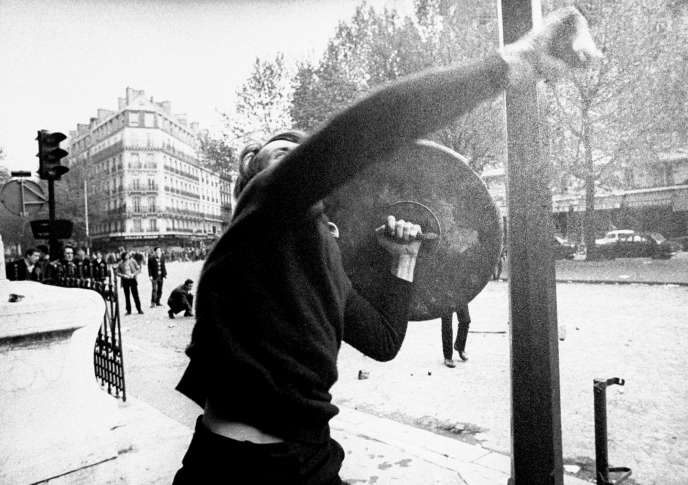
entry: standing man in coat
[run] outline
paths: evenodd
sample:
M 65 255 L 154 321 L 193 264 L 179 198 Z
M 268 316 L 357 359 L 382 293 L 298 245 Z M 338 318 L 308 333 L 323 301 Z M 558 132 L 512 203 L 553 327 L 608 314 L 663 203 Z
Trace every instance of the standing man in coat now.
M 138 291 L 137 276 L 141 271 L 141 269 L 137 262 L 133 259 L 127 251 L 121 253 L 121 261 L 117 267 L 117 274 L 121 281 L 121 285 L 123 289 L 125 297 L 126 316 L 131 314 L 131 308 L 130 293 L 133 298 L 135 305 L 139 314 L 143 314 L 140 304 Z
M 160 301 L 163 287 L 163 281 L 167 274 L 165 263 L 165 260 L 160 247 L 155 247 L 153 253 L 148 260 L 148 274 L 151 281 L 151 308 L 161 305 Z

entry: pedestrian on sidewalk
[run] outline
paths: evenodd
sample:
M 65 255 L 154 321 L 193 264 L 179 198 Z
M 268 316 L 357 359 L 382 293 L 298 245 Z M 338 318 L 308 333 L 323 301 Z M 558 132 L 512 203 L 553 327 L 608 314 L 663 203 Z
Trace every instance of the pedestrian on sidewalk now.
M 471 320 L 467 304 L 462 304 L 454 311 L 441 317 L 441 328 L 442 344 L 444 359 L 444 364 L 448 367 L 453 368 L 457 366 L 453 358 L 453 350 L 457 351 L 461 360 L 468 361 L 468 356 L 465 350 L 469 328 Z M 453 330 L 453 314 L 456 313 L 458 322 L 456 341 L 455 341 L 452 350 Z
M 131 315 L 131 310 L 130 293 L 133 298 L 136 308 L 139 314 L 143 314 L 140 303 L 138 289 L 137 277 L 141 270 L 141 268 L 137 262 L 133 259 L 127 251 L 121 253 L 119 265 L 117 267 L 117 275 L 119 276 L 125 297 L 126 315 Z
M 153 253 L 148 259 L 147 268 L 148 266 L 148 273 L 151 283 L 151 308 L 158 306 L 162 306 L 160 302 L 163 289 L 163 282 L 167 275 L 165 260 L 160 247 L 155 247 Z
M 344 272 L 338 246 L 328 227 L 321 200 L 373 162 L 389 157 L 398 147 L 434 131 L 511 86 L 515 87 L 586 64 L 597 51 L 580 11 L 570 7 L 548 18 L 543 29 L 473 64 L 428 71 L 402 79 L 375 92 L 338 114 L 308 138 L 296 132 L 281 133 L 264 143 L 245 148 L 240 157 L 240 171 L 235 190 L 238 198 L 230 225 L 208 255 L 199 282 L 196 307 L 197 319 L 187 353 L 191 360 L 177 388 L 204 409 L 173 484 L 228 483 L 338 485 L 344 450 L 330 435 L 329 421 L 338 411 L 331 401 L 330 389 L 337 379 L 336 361 L 342 340 L 377 360 L 392 360 L 399 350 L 406 333 L 416 259 L 420 245 L 418 225 L 390 217 L 375 238 L 389 258 L 384 290 L 378 301 L 368 301 L 355 290 Z
M 185 311 L 184 316 L 193 316 L 193 302 L 194 298 L 191 292 L 193 285 L 193 280 L 187 279 L 184 283 L 173 290 L 170 295 L 167 302 L 169 307 L 168 313 L 169 319 L 174 319 L 177 312 Z

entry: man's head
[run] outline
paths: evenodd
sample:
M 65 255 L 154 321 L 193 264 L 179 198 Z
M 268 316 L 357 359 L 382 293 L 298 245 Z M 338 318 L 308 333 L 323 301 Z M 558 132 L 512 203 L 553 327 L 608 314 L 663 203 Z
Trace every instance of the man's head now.
M 96 250 L 95 253 L 95 257 L 97 260 L 101 260 L 103 258 L 103 254 L 102 251 L 98 250 Z
M 65 261 L 69 262 L 73 261 L 74 257 L 74 248 L 71 246 L 65 246 L 63 250 L 63 257 Z
M 127 251 L 123 251 L 120 255 L 121 262 L 122 261 L 127 261 L 130 257 L 129 253 Z
M 40 256 L 40 254 L 37 250 L 33 248 L 30 248 L 25 251 L 24 255 L 27 262 L 32 265 L 36 264 Z
M 189 279 L 188 279 L 184 282 L 183 286 L 186 291 L 189 292 L 192 290 L 193 286 L 193 280 Z
M 162 251 L 160 247 L 155 247 L 154 249 L 154 253 L 156 257 L 160 258 L 162 255 Z
M 49 259 L 49 248 L 45 245 L 39 245 L 38 244 L 37 249 L 40 253 L 40 258 L 47 259 Z
M 82 261 L 84 260 L 86 256 L 86 252 L 84 248 L 80 247 L 76 249 L 75 258 L 78 260 Z
M 234 195 L 237 198 L 252 178 L 266 168 L 271 165 L 277 162 L 302 142 L 306 135 L 302 132 L 294 130 L 292 131 L 286 131 L 273 136 L 265 144 L 254 143 L 247 145 L 240 154 L 239 176 L 235 184 Z

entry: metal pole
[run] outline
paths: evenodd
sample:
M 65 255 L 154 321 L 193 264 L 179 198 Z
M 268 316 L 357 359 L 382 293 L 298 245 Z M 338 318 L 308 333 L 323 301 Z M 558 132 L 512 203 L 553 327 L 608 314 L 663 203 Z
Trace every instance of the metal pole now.
M 21 217 L 25 217 L 28 215 L 26 209 L 25 201 L 24 186 L 24 181 L 23 179 L 19 179 L 20 191 L 20 208 L 21 206 L 20 213 Z
M 537 83 L 533 81 L 528 85 L 506 91 L 508 237 L 509 293 L 510 302 L 512 469 L 511 484 L 516 485 L 563 485 L 563 471 L 555 274 L 550 239 L 553 231 L 551 193 L 549 187 L 549 161 L 544 148 L 545 134 L 540 118 L 540 109 Z M 542 9 L 538 0 L 499 0 L 501 33 L 504 45 L 513 42 L 532 29 L 534 16 L 539 16 Z
M 627 467 L 610 467 L 608 456 L 608 431 L 606 403 L 606 390 L 609 385 L 619 385 L 623 386 L 625 383 L 624 379 L 618 378 L 610 378 L 608 379 L 594 379 L 593 383 L 594 401 L 595 442 L 596 480 L 596 485 L 617 485 L 621 483 L 631 476 L 632 470 Z M 611 478 L 613 473 L 614 479 Z
M 50 228 L 49 243 L 50 255 L 51 259 L 55 260 L 60 258 L 59 252 L 58 241 L 56 237 L 55 216 L 55 200 L 54 185 L 55 181 L 52 179 L 48 179 L 48 188 L 49 198 L 48 202 L 49 206 L 49 224 Z
M 90 246 L 89 223 L 88 202 L 87 185 L 87 181 L 85 176 L 84 178 L 83 187 L 84 193 L 84 202 L 85 224 L 85 233 L 87 241 L 87 249 L 89 255 L 90 253 Z
M 594 422 L 595 444 L 596 468 L 596 481 L 597 485 L 609 485 L 609 480 L 608 446 L 607 425 L 606 400 L 606 389 L 607 385 L 606 380 L 594 379 L 593 392 L 594 390 Z

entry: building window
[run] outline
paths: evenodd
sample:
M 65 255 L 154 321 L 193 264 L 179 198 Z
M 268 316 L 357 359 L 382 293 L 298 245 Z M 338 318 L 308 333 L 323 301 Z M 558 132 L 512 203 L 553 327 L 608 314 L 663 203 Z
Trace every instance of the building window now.
M 155 189 L 155 182 L 154 178 L 150 177 L 148 179 L 148 189 L 153 190 Z
M 133 232 L 141 232 L 141 219 L 137 218 L 133 219 Z
M 136 169 L 140 168 L 140 158 L 138 153 L 131 153 L 130 156 L 129 164 L 129 168 Z
M 140 212 L 141 212 L 141 203 L 140 198 L 136 197 L 135 196 L 132 200 L 133 212 L 137 213 Z
M 150 197 L 149 199 L 148 197 L 148 206 L 149 212 L 155 212 L 156 210 L 156 201 L 154 197 Z
M 144 126 L 149 127 L 154 127 L 155 125 L 155 117 L 154 113 L 148 113 L 148 112 L 144 114 Z
M 140 113 L 131 111 L 129 112 L 128 113 L 128 125 L 131 126 L 139 126 L 139 114 Z
M 158 231 L 157 230 L 157 219 L 153 218 L 151 219 L 149 219 L 149 231 L 152 232 Z

